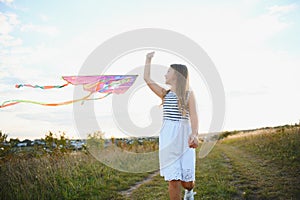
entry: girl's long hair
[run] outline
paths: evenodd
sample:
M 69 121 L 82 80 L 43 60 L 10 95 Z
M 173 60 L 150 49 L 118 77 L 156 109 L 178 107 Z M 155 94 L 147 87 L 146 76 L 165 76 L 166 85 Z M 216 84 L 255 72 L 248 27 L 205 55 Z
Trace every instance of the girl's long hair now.
M 169 66 L 175 70 L 176 80 L 176 93 L 178 100 L 178 105 L 179 111 L 181 111 L 183 116 L 185 116 L 188 111 L 188 102 L 187 95 L 189 88 L 189 79 L 188 70 L 186 66 L 181 64 L 173 64 Z

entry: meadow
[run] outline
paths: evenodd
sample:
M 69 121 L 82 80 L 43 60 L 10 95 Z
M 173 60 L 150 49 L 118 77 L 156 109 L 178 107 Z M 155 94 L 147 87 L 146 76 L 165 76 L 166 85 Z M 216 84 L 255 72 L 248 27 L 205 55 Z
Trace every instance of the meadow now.
M 195 199 L 300 199 L 300 125 L 260 129 L 245 132 L 237 131 L 224 133 L 208 156 L 201 159 L 197 158 L 196 175 Z M 116 170 L 106 166 L 85 151 L 45 154 L 37 156 L 38 155 L 22 151 L 0 160 L 0 199 L 7 199 L 168 199 L 167 183 L 161 178 L 157 172 L 141 173 L 129 173 Z M 152 144 L 147 148 L 138 144 L 133 144 L 125 148 L 136 152 L 154 149 L 158 147 Z

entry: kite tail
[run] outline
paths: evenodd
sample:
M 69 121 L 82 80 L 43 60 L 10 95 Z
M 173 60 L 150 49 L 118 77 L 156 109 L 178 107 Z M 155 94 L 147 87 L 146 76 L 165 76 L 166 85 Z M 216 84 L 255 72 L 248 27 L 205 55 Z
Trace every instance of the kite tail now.
M 69 83 L 67 83 L 62 85 L 48 86 L 41 86 L 37 85 L 25 84 L 16 84 L 15 86 L 16 88 L 25 87 L 38 88 L 43 89 L 47 89 L 60 88 L 67 87 L 65 86 L 69 85 Z
M 2 103 L 4 104 L 0 105 L 0 108 L 2 108 L 14 105 L 21 103 L 27 103 L 40 105 L 45 106 L 57 106 L 66 105 L 74 103 L 81 101 L 84 102 L 86 100 L 92 100 L 101 99 L 106 97 L 112 93 L 109 93 L 102 97 L 89 99 L 89 97 L 94 93 L 90 93 L 90 94 L 82 98 L 74 100 L 67 101 L 63 102 L 55 103 L 47 103 L 34 101 L 28 100 L 9 100 Z

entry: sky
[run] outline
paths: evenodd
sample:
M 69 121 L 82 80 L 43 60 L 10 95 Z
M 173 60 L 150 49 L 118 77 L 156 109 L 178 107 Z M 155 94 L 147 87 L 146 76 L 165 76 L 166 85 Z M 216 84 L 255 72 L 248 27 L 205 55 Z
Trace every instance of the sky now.
M 225 119 L 222 131 L 239 130 L 298 123 L 300 122 L 300 78 L 300 2 L 296 0 L 239 0 L 227 1 L 223 0 L 203 1 L 161 1 L 155 0 L 151 1 L 137 0 L 129 1 L 67 0 L 62 4 L 59 0 L 44 1 L 22 0 L 0 0 L 0 103 L 12 99 L 26 99 L 51 102 L 57 102 L 72 99 L 74 89 L 70 87 L 57 90 L 42 91 L 28 88 L 16 89 L 14 84 L 27 83 L 43 85 L 62 84 L 61 75 L 76 75 L 87 58 L 98 46 L 112 37 L 127 31 L 143 28 L 158 28 L 171 30 L 183 34 L 200 45 L 212 60 L 222 80 L 226 98 L 226 108 Z M 69 138 L 80 138 L 81 136 L 76 129 L 72 105 L 57 107 L 47 107 L 25 104 L 0 109 L 0 130 L 11 138 L 28 139 L 42 138 L 50 131 L 58 135 L 64 131 Z M 134 124 L 143 127 L 152 122 L 149 116 L 151 108 L 160 104 L 160 100 L 145 86 L 136 91 L 128 107 L 130 117 Z M 203 80 L 191 69 L 191 87 L 195 90 L 199 119 L 199 132 L 204 133 L 208 131 L 213 111 L 208 89 Z M 112 115 L 112 97 L 95 102 L 95 111 L 99 126 L 106 136 L 123 137 L 122 131 L 118 127 Z M 125 55 L 112 63 L 106 74 L 121 74 L 143 65 L 147 50 L 140 50 Z M 167 52 L 156 50 L 154 63 L 168 66 L 172 63 L 187 63 L 180 58 Z

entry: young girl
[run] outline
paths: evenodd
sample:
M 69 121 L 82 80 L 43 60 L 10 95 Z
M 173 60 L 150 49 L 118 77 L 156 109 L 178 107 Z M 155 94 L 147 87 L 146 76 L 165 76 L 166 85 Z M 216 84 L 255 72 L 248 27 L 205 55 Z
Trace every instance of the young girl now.
M 160 173 L 169 184 L 169 191 L 170 199 L 174 200 L 181 199 L 181 186 L 186 189 L 184 199 L 194 199 L 194 194 L 193 190 L 195 178 L 195 150 L 198 146 L 198 141 L 197 137 L 198 133 L 198 119 L 196 111 L 196 104 L 193 92 L 189 91 L 188 71 L 185 65 L 177 64 L 172 64 L 165 75 L 166 83 L 171 86 L 170 90 L 166 90 L 153 81 L 150 77 L 150 70 L 151 60 L 155 53 L 153 52 L 147 54 L 144 72 L 144 80 L 153 92 L 162 99 L 163 109 L 163 123 L 159 137 L 159 153 Z

